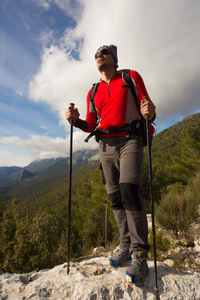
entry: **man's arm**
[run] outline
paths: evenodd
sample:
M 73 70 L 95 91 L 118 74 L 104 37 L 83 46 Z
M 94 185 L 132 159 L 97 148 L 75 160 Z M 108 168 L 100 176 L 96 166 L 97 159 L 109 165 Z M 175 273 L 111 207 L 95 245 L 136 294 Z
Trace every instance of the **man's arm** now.
M 133 77 L 138 93 L 138 101 L 140 104 L 140 109 L 141 113 L 144 118 L 148 116 L 150 120 L 155 118 L 156 107 L 155 106 L 151 99 L 150 99 L 146 88 L 143 80 L 140 74 L 136 71 L 131 70 L 131 76 Z M 148 100 L 144 100 L 144 97 L 148 97 Z
M 89 101 L 90 93 L 92 91 L 89 91 L 87 98 L 87 113 L 86 118 L 87 119 L 83 120 L 78 117 L 80 116 L 78 108 L 75 108 L 71 106 L 68 107 L 65 113 L 65 117 L 68 122 L 73 121 L 73 125 L 77 128 L 78 128 L 84 131 L 85 132 L 92 132 L 95 130 L 96 126 L 97 119 L 96 118 L 96 113 L 94 112 L 90 112 L 89 109 L 89 105 L 90 105 Z

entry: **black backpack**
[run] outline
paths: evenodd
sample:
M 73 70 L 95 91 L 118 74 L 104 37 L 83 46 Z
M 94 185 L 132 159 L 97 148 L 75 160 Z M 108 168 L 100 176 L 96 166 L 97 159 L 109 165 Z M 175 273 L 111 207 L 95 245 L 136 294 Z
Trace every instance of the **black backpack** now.
M 122 70 L 117 71 L 121 73 L 122 73 L 122 78 L 125 84 L 123 87 L 128 87 L 130 90 L 135 101 L 138 112 L 140 116 L 141 120 L 137 121 L 133 121 L 132 123 L 120 128 L 114 127 L 110 128 L 106 130 L 100 130 L 98 127 L 99 122 L 97 112 L 97 110 L 94 103 L 94 97 L 96 93 L 100 82 L 95 83 L 92 87 L 89 102 L 90 100 L 90 105 L 92 109 L 92 111 L 96 112 L 97 118 L 97 126 L 95 130 L 85 139 L 86 143 L 94 135 L 98 143 L 100 135 L 110 134 L 122 132 L 126 132 L 132 134 L 138 134 L 141 136 L 142 140 L 143 147 L 147 145 L 147 139 L 146 124 L 145 120 L 140 111 L 140 106 L 137 100 L 137 89 L 130 75 L 130 70 L 128 69 L 124 69 Z M 152 124 L 155 117 L 150 121 Z

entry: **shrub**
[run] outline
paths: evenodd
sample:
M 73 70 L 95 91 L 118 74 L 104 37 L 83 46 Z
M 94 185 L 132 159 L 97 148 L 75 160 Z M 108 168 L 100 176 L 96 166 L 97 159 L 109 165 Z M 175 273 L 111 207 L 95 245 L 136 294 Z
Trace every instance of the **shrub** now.
M 183 191 L 177 191 L 177 189 L 170 189 L 169 193 L 163 197 L 160 203 L 157 207 L 155 212 L 157 220 L 164 228 L 168 230 L 172 230 L 177 238 L 180 230 L 185 236 L 189 229 L 190 225 L 198 219 L 198 210 L 199 200 L 197 196 L 197 184 L 195 184 L 195 189 L 192 189 L 193 181 L 189 187 Z M 199 184 L 198 186 L 198 195 L 199 193 Z
M 156 230 L 156 247 L 157 259 L 162 260 L 162 254 L 159 252 L 167 252 L 171 247 L 170 241 L 165 237 L 162 231 L 163 230 Z M 154 256 L 154 252 L 153 237 L 152 231 L 149 232 L 148 240 L 150 247 L 149 259 L 152 260 L 153 260 Z

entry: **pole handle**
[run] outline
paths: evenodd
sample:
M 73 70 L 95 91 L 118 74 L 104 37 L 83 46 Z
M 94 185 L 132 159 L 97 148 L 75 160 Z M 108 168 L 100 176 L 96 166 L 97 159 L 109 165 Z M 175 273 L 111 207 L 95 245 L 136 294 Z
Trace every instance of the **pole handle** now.
M 145 101 L 149 101 L 149 97 L 148 96 L 144 96 L 143 99 Z M 148 120 L 148 115 L 147 115 L 145 116 L 143 117 Z
M 149 101 L 149 97 L 148 96 L 144 96 L 143 99 L 143 100 L 148 101 Z
M 69 106 L 73 108 L 74 110 L 75 104 L 73 103 L 69 103 Z M 73 122 L 73 119 L 71 117 L 70 119 L 70 123 L 72 126 Z

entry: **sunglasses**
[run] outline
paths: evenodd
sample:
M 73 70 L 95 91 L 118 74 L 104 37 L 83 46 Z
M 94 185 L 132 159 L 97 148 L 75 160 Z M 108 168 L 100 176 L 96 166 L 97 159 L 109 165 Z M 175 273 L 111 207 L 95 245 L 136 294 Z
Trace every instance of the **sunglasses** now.
M 99 54 L 106 55 L 110 54 L 110 53 L 107 49 L 103 49 L 101 50 L 95 54 L 95 60 L 98 58 Z

